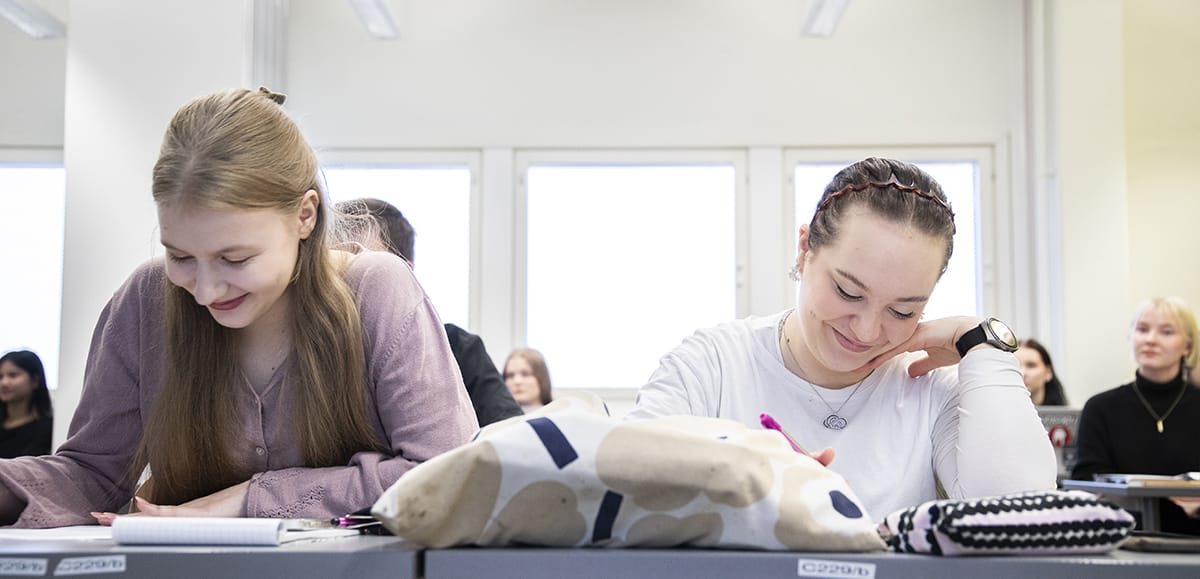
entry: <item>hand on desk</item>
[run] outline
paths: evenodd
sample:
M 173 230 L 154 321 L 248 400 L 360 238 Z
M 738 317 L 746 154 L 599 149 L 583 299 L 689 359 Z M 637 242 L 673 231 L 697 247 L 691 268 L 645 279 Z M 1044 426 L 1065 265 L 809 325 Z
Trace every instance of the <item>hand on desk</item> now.
M 1171 501 L 1184 510 L 1187 515 L 1192 518 L 1200 518 L 1200 497 L 1170 497 Z
M 124 516 L 139 516 L 212 517 L 242 517 L 249 486 L 249 481 L 242 483 L 203 497 L 176 506 L 156 505 L 139 496 L 134 499 L 139 512 Z M 118 515 L 114 513 L 104 512 L 93 512 L 92 514 L 101 525 L 111 525 Z

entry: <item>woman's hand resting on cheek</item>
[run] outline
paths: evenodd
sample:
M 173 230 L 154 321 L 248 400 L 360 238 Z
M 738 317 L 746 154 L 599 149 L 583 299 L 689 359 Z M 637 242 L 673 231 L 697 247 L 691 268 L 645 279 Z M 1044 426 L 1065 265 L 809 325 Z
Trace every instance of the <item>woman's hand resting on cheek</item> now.
M 179 517 L 242 517 L 249 486 L 249 481 L 242 483 L 217 492 L 176 506 L 156 505 L 141 497 L 134 497 L 138 512 L 123 515 L 107 512 L 91 512 L 100 525 L 109 526 L 119 516 L 156 516 Z
M 982 319 L 972 316 L 956 316 L 919 323 L 913 335 L 906 341 L 876 357 L 866 365 L 865 369 L 874 370 L 895 356 L 908 352 L 924 351 L 926 355 L 909 364 L 908 373 L 912 378 L 922 376 L 937 368 L 957 364 L 961 359 L 956 347 L 957 340 L 964 334 L 980 324 Z

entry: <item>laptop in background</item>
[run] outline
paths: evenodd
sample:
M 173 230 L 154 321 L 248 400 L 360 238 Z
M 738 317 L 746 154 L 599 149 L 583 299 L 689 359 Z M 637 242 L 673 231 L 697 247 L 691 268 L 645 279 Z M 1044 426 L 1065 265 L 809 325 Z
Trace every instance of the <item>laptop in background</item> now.
M 1076 460 L 1076 443 L 1077 427 L 1080 409 L 1064 406 L 1038 406 L 1036 408 L 1053 446 L 1058 464 L 1058 481 L 1070 478 L 1070 472 Z

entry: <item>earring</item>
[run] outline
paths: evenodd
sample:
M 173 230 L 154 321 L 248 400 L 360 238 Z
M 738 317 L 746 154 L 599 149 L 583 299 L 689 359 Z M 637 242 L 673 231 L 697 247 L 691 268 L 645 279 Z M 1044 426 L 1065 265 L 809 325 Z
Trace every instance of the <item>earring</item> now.
M 798 264 L 792 267 L 788 272 L 788 276 L 791 281 L 796 282 L 801 282 L 801 272 Z

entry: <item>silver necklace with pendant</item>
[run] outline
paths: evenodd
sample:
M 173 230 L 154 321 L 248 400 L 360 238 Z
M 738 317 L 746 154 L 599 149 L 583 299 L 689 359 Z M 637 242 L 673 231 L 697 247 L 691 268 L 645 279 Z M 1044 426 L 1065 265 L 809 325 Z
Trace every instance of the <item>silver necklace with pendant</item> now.
M 822 425 L 828 429 L 838 431 L 843 430 L 848 424 L 848 420 L 840 414 L 843 409 L 861 386 L 865 378 L 854 386 L 850 394 L 836 410 L 827 402 L 812 383 L 805 380 L 814 393 L 829 410 L 830 414 L 823 420 Z M 795 366 L 800 369 L 799 364 L 791 350 L 790 339 L 784 332 L 784 325 L 792 313 L 788 312 L 779 322 L 778 333 L 785 345 L 785 351 Z

